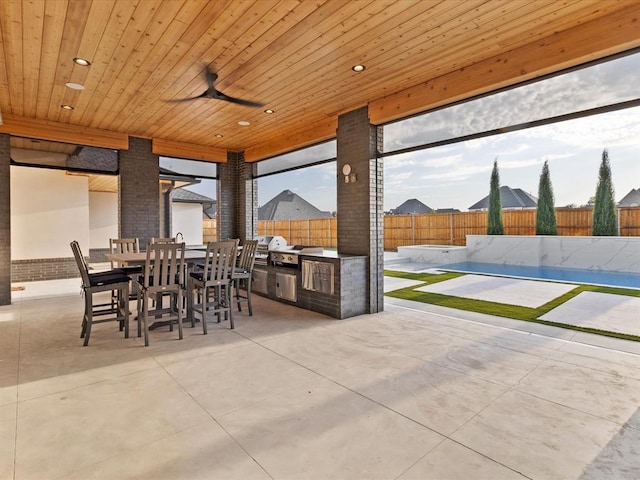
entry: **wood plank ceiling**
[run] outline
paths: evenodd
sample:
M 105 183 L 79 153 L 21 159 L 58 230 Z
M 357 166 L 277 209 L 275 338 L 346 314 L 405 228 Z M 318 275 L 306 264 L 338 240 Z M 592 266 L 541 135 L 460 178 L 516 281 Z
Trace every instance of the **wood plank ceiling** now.
M 4 121 L 0 131 L 16 135 L 126 149 L 127 135 L 153 139 L 156 152 L 221 161 L 228 151 L 246 151 L 250 161 L 334 136 L 339 114 L 369 104 L 372 122 L 381 123 L 452 101 L 640 45 L 637 0 L 191 0 L 0 0 L 0 108 Z M 209 98 L 176 103 L 167 101 L 200 95 L 206 90 L 205 65 L 220 74 L 215 88 L 230 96 L 262 102 L 265 108 L 252 108 Z M 92 61 L 88 68 L 73 63 L 74 56 Z M 350 68 L 357 63 L 366 65 L 366 71 L 357 74 Z M 84 85 L 84 91 L 66 88 L 68 82 Z M 251 122 L 249 126 L 237 125 L 240 120 Z M 73 106 L 73 110 L 60 109 L 64 104 Z

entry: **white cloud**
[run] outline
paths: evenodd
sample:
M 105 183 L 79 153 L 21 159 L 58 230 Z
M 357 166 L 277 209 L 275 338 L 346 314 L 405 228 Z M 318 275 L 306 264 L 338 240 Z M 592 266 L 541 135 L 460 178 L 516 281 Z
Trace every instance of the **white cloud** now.
M 422 161 L 422 166 L 427 167 L 437 168 L 448 167 L 457 164 L 461 161 L 462 157 L 460 154 L 455 155 L 451 155 L 438 157 Z

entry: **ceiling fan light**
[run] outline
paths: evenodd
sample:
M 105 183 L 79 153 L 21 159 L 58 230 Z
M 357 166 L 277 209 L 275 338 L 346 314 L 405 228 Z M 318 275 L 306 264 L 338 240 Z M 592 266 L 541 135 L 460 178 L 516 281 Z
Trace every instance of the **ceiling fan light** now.
M 80 57 L 76 57 L 72 59 L 75 63 L 81 66 L 90 66 L 91 64 L 92 63 L 88 60 Z

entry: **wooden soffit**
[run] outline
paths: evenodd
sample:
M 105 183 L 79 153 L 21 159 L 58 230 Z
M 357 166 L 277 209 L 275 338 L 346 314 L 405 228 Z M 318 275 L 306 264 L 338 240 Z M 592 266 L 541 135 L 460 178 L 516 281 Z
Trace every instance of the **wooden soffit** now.
M 96 147 L 124 150 L 128 149 L 128 134 L 87 127 L 83 127 L 50 121 L 23 118 L 9 114 L 3 114 L 3 122 L 0 126 L 0 133 L 7 133 L 15 136 Z
M 554 34 L 541 40 L 462 68 L 369 103 L 369 114 L 371 123 L 378 125 L 399 119 L 481 94 L 486 93 L 601 58 L 640 46 L 640 9 L 637 5 L 620 11 L 597 21 L 584 23 L 571 29 Z
M 222 163 L 227 162 L 227 153 L 226 149 L 209 146 L 197 145 L 157 138 L 152 139 L 152 152 L 155 154 L 172 157 L 215 162 Z

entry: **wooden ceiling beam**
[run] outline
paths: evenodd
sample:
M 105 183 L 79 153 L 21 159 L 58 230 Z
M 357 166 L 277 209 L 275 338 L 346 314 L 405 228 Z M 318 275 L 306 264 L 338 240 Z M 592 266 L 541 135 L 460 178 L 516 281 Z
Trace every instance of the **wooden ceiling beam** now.
M 157 138 L 152 138 L 152 152 L 155 154 L 172 157 L 208 161 L 222 163 L 227 162 L 227 150 L 222 148 L 180 142 Z
M 3 114 L 3 123 L 0 127 L 0 133 L 7 133 L 15 136 L 97 147 L 127 150 L 129 145 L 128 134 L 99 129 L 36 119 L 29 119 L 9 114 Z
M 564 69 L 640 46 L 640 12 L 636 6 L 632 6 L 594 21 L 586 22 L 571 29 L 557 33 L 522 47 L 514 49 L 472 65 L 467 66 L 415 86 L 370 102 L 369 113 L 371 122 L 377 125 L 400 119 L 404 117 L 522 82 Z
M 265 159 L 269 157 L 286 153 L 290 151 L 334 138 L 336 136 L 337 124 L 337 118 L 332 118 L 299 132 L 276 137 L 267 142 L 252 146 L 247 148 L 244 153 L 245 161 L 249 162 L 253 162 Z

